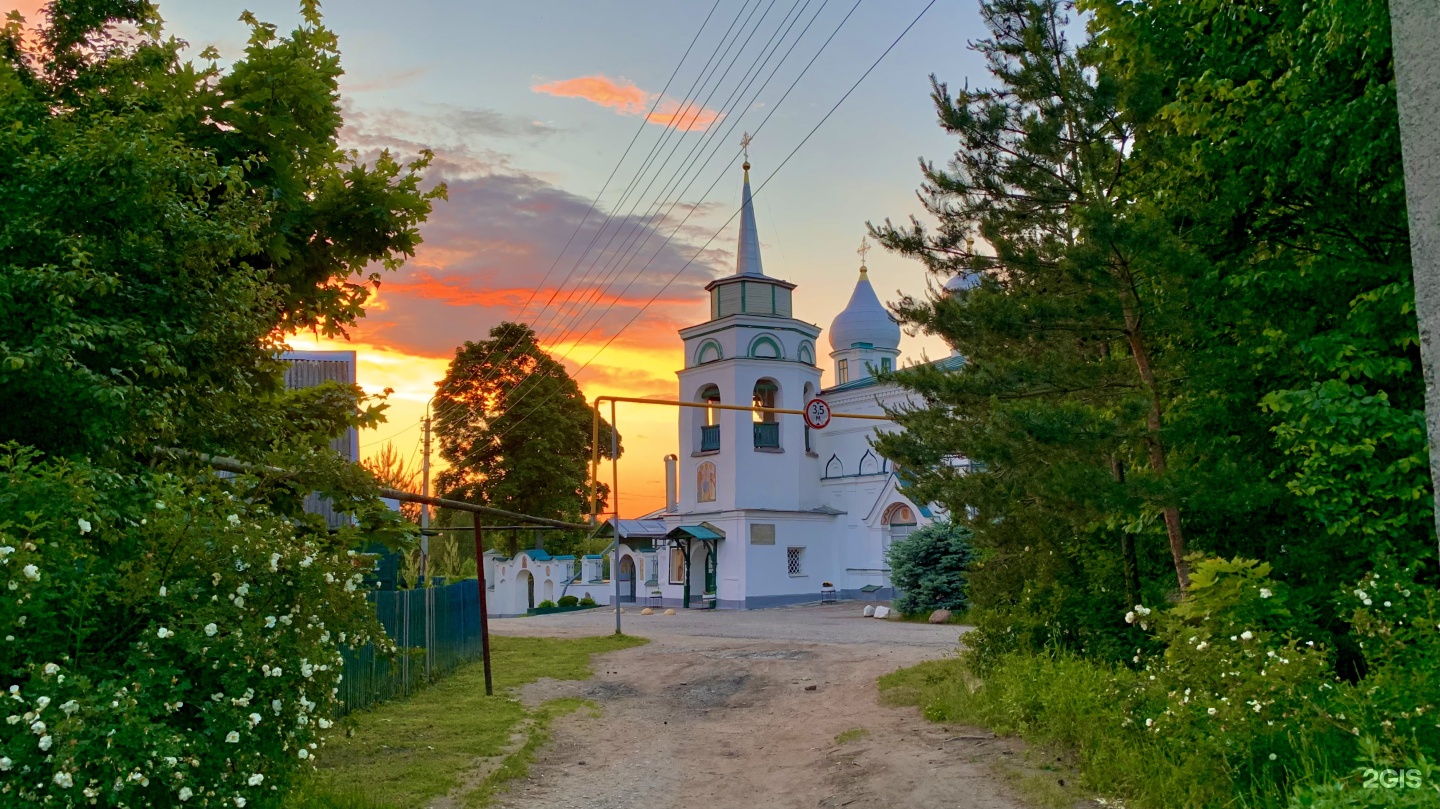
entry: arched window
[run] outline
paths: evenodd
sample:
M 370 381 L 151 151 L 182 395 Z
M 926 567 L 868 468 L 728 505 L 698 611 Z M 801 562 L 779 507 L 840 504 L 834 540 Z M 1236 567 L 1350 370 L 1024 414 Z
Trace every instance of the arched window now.
M 772 379 L 762 379 L 756 382 L 753 392 L 753 406 L 762 407 L 772 408 L 776 407 L 778 385 Z M 776 422 L 776 414 L 756 412 L 754 420 L 758 422 Z
M 761 335 L 752 341 L 749 351 L 751 357 L 758 358 L 772 358 L 776 359 L 783 358 L 783 352 L 777 340 L 767 335 Z
M 719 418 L 720 411 L 715 408 L 708 407 L 701 410 L 697 420 L 699 427 L 699 452 L 712 452 L 719 451 L 721 440 Z M 721 396 L 718 387 L 712 384 L 704 386 L 697 395 L 696 400 L 708 404 L 721 404 Z
M 780 448 L 779 424 L 775 413 L 754 411 L 753 444 L 755 448 L 773 450 Z M 778 397 L 778 385 L 771 379 L 761 379 L 755 383 L 752 400 L 755 407 L 775 408 Z
M 723 351 L 717 341 L 713 340 L 707 340 L 702 343 L 697 351 L 696 360 L 696 364 L 700 365 L 723 359 Z
M 717 385 L 706 385 L 699 393 L 697 400 L 708 404 L 721 404 L 721 399 L 720 392 Z M 713 408 L 707 408 L 703 411 L 704 415 L 704 424 L 709 426 L 718 424 L 718 410 Z
M 800 362 L 810 365 L 814 365 L 814 350 L 812 345 L 807 340 L 800 344 L 798 351 L 798 358 Z
M 811 430 L 807 422 L 803 428 L 805 449 L 807 453 L 812 453 L 811 436 Z M 804 386 L 804 391 L 803 404 L 807 404 L 814 397 L 814 389 L 812 383 L 807 382 Z

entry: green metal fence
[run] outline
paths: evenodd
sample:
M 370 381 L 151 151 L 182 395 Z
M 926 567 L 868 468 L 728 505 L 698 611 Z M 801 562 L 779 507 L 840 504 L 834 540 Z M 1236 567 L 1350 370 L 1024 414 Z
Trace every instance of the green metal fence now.
M 480 659 L 482 655 L 476 580 L 470 579 L 442 586 L 408 590 L 372 591 L 368 596 L 384 629 L 400 649 L 394 659 L 377 652 L 373 645 L 344 651 L 344 674 L 339 695 L 345 713 L 413 693 L 416 689 L 449 673 L 461 665 Z

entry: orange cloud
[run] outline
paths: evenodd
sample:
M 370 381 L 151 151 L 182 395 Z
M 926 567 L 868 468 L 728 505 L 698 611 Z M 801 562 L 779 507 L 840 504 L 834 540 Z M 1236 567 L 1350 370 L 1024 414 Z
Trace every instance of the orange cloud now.
M 644 112 L 651 95 L 633 84 L 617 82 L 598 74 L 533 86 L 533 91 L 559 97 L 580 98 L 602 106 L 612 108 L 624 114 L 639 114 Z
M 621 114 L 634 115 L 644 113 L 647 105 L 655 96 L 630 83 L 617 82 L 602 75 L 598 74 L 533 86 L 532 91 L 568 98 L 580 98 L 602 106 L 614 109 Z M 722 117 L 721 113 L 701 106 L 693 102 L 683 102 L 666 97 L 646 118 L 647 122 L 662 125 L 672 125 L 680 131 L 704 131 Z
M 721 118 L 723 114 L 689 102 L 684 105 L 672 100 L 666 100 L 655 111 L 647 116 L 647 122 L 663 125 L 672 125 L 680 131 L 704 131 Z

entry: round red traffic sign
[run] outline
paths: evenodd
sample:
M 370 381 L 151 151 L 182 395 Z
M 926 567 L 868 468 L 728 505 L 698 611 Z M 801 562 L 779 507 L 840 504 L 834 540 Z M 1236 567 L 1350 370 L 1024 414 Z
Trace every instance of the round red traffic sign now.
M 806 403 L 804 414 L 805 422 L 813 429 L 822 429 L 827 426 L 831 418 L 831 411 L 829 405 L 823 399 L 815 398 Z

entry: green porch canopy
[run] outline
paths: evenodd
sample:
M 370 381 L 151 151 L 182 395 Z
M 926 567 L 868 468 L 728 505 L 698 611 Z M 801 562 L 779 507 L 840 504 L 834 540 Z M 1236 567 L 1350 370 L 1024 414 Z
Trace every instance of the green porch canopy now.
M 710 541 L 724 539 L 724 534 L 714 527 L 704 524 L 699 525 L 682 525 L 670 530 L 665 536 L 666 539 L 674 540 L 681 539 L 689 539 Z

